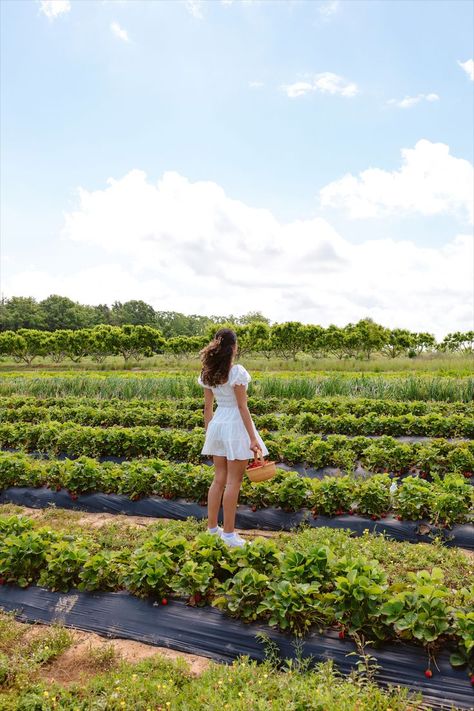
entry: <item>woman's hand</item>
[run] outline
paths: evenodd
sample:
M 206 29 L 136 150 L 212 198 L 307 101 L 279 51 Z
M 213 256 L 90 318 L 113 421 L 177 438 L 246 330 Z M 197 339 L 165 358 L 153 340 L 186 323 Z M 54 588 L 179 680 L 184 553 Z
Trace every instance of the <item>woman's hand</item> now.
M 250 444 L 249 448 L 255 453 L 262 448 L 255 437 L 252 438 L 250 438 Z

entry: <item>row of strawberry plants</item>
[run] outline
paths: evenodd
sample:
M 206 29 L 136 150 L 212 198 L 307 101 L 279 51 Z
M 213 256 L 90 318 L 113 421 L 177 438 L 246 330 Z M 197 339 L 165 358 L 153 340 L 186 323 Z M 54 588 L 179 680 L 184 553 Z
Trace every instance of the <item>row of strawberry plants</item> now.
M 373 413 L 361 415 L 348 414 L 336 415 L 306 413 L 297 415 L 262 414 L 253 416 L 257 428 L 269 431 L 293 430 L 297 432 L 307 433 L 311 432 L 327 434 L 334 433 L 353 435 L 370 435 L 457 437 L 474 438 L 474 417 L 459 414 L 447 415 L 432 413 L 425 415 L 404 414 L 400 415 L 384 415 Z M 72 422 L 86 426 L 143 426 L 191 428 L 201 426 L 203 420 L 202 411 L 175 409 L 169 404 L 164 407 L 144 408 L 122 404 L 113 406 L 109 405 L 99 408 L 77 404 L 68 406 L 56 406 L 48 407 L 28 404 L 14 408 L 5 408 L 0 414 L 0 422 L 8 423 L 23 422 L 39 423 L 47 421 L 64 423 Z
M 461 414 L 474 416 L 474 402 L 410 401 L 401 401 L 386 399 L 377 399 L 357 397 L 322 397 L 294 399 L 271 397 L 262 398 L 254 395 L 249 395 L 249 407 L 254 414 L 302 414 L 309 413 L 323 415 L 341 415 L 350 414 L 361 416 L 370 413 L 395 416 L 408 414 L 421 415 L 436 413 L 447 415 Z M 0 409 L 15 409 L 26 406 L 73 409 L 83 407 L 108 411 L 108 407 L 134 410 L 139 414 L 159 410 L 178 410 L 201 411 L 203 406 L 203 397 L 181 397 L 173 399 L 161 399 L 145 400 L 141 399 L 99 398 L 72 396 L 37 397 L 28 395 L 12 395 L 10 396 L 0 396 Z
M 219 537 L 203 532 L 191 541 L 164 530 L 155 532 L 137 548 L 104 549 L 92 537 L 68 535 L 48 528 L 34 529 L 30 521 L 22 516 L 0 520 L 0 582 L 26 586 L 36 583 L 54 590 L 66 591 L 72 588 L 88 591 L 128 590 L 132 594 L 159 600 L 168 605 L 170 596 L 185 597 L 192 606 L 211 604 L 246 622 L 262 622 L 302 636 L 316 626 L 320 628 L 338 627 L 340 637 L 364 634 L 380 640 L 400 639 L 425 645 L 430 661 L 436 649 L 447 643 L 456 647 L 451 658 L 452 665 L 465 666 L 472 675 L 472 651 L 474 647 L 474 587 L 450 591 L 445 584 L 442 569 L 421 570 L 391 584 L 383 567 L 377 560 L 364 556 L 340 556 L 330 545 L 313 545 L 303 549 L 291 544 L 280 550 L 273 540 L 258 539 L 242 549 L 228 549 Z
M 434 439 L 427 443 L 402 443 L 386 435 L 376 440 L 361 436 L 350 438 L 344 435 L 333 435 L 326 438 L 316 435 L 303 435 L 288 432 L 266 435 L 265 440 L 271 458 L 292 465 L 301 461 L 315 467 L 334 466 L 352 472 L 359 463 L 372 472 L 388 471 L 394 473 L 403 473 L 417 467 L 422 474 L 460 472 L 469 475 L 474 471 L 474 442 L 452 442 L 442 439 Z M 0 423 L 0 448 L 20 448 L 26 451 L 39 451 L 53 454 L 64 453 L 70 456 L 86 455 L 95 457 L 108 456 L 127 457 L 153 456 L 190 461 L 199 461 L 204 438 L 204 428 L 196 428 L 192 431 L 159 429 L 150 427 L 108 428 L 79 426 L 73 423 L 52 423 L 39 424 L 21 423 Z
M 401 519 L 415 520 L 426 519 L 436 525 L 449 526 L 469 520 L 472 516 L 474 501 L 474 488 L 461 476 L 453 473 L 432 482 L 413 476 L 405 477 L 395 488 L 387 474 L 381 474 L 365 479 L 352 476 L 328 477 L 313 479 L 279 469 L 274 479 L 256 485 L 244 478 L 240 501 L 256 509 L 271 506 L 280 507 L 286 511 L 296 511 L 303 508 L 311 509 L 314 515 L 358 514 L 376 519 L 393 513 Z M 213 467 L 174 463 L 157 459 L 137 460 L 120 464 L 101 462 L 85 457 L 74 460 L 36 460 L 21 454 L 0 453 L 0 490 L 10 487 L 35 487 L 46 486 L 57 491 L 67 489 L 74 500 L 78 495 L 95 491 L 125 495 L 134 500 L 147 496 L 158 496 L 170 499 L 183 498 L 200 503 L 204 503 L 213 477 Z

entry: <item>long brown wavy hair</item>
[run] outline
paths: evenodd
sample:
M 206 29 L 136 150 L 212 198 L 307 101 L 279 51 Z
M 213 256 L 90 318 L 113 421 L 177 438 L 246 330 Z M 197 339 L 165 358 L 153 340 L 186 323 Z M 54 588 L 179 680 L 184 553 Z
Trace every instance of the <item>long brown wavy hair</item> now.
M 200 352 L 200 356 L 202 364 L 201 377 L 203 383 L 210 386 L 215 386 L 227 382 L 228 378 L 237 337 L 235 332 L 228 328 L 221 328 L 216 333 L 213 340 L 204 348 Z

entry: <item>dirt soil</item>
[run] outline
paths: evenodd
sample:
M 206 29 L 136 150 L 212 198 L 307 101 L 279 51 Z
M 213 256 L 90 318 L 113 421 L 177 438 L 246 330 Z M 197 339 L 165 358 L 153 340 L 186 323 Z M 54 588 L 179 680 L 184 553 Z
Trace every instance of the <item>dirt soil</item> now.
M 104 668 L 112 668 L 122 661 L 134 663 L 159 655 L 168 659 L 184 659 L 189 666 L 191 673 L 197 676 L 207 670 L 211 663 L 209 659 L 195 655 L 183 653 L 130 640 L 120 639 L 107 640 L 93 633 L 74 630 L 70 630 L 73 640 L 72 646 L 53 662 L 41 670 L 40 675 L 43 680 L 67 685 L 81 680 L 105 670 Z M 31 631 L 31 635 L 35 634 L 34 626 Z

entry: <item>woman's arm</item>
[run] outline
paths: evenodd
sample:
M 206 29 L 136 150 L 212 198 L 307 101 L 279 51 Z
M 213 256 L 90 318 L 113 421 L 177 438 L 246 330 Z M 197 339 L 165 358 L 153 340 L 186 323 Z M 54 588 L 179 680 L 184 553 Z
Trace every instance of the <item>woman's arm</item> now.
M 247 391 L 245 385 L 235 385 L 234 390 L 239 410 L 245 427 L 249 435 L 250 441 L 250 450 L 256 451 L 259 447 L 255 434 L 254 428 L 247 402 Z
M 207 430 L 209 423 L 213 416 L 213 407 L 214 395 L 211 389 L 205 387 L 204 392 L 204 396 L 205 400 L 204 405 L 204 417 L 205 429 Z

